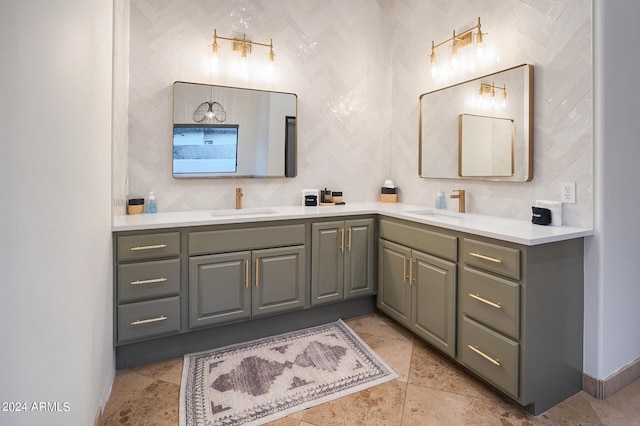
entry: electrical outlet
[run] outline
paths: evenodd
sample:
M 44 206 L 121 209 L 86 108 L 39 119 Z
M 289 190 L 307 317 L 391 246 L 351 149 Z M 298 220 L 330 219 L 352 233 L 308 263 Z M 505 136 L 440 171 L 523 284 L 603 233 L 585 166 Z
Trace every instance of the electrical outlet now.
M 563 203 L 576 203 L 576 186 L 575 182 L 561 182 L 561 192 L 560 201 Z

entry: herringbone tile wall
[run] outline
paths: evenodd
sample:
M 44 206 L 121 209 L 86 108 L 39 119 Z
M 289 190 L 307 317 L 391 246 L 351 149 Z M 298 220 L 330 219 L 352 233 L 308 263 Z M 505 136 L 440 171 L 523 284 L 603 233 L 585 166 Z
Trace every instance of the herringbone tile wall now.
M 590 0 L 494 0 L 484 1 L 464 0 L 446 1 L 403 0 L 393 2 L 392 59 L 392 85 L 393 113 L 390 151 L 392 176 L 403 188 L 404 200 L 432 206 L 438 190 L 442 189 L 449 195 L 453 189 L 466 189 L 468 211 L 527 219 L 531 217 L 531 207 L 536 199 L 560 200 L 560 182 L 569 181 L 576 182 L 577 205 L 564 204 L 564 224 L 591 227 L 593 204 L 592 33 Z M 486 39 L 495 40 L 502 61 L 482 74 L 526 63 L 534 65 L 534 179 L 527 183 L 503 183 L 461 180 L 417 179 L 417 136 L 418 95 L 443 87 L 432 80 L 429 71 L 429 57 L 431 39 L 437 43 L 449 37 L 453 28 L 458 32 L 474 26 L 479 15 L 482 19 L 483 30 L 488 33 Z M 411 50 L 405 47 L 406 40 L 413 40 L 419 48 Z M 448 199 L 450 208 L 457 206 L 456 201 Z
M 346 202 L 375 200 L 383 179 L 391 177 L 401 189 L 402 201 L 431 205 L 438 190 L 467 189 L 469 211 L 528 219 L 534 199 L 559 199 L 559 182 L 577 181 L 578 204 L 565 207 L 565 223 L 578 226 L 592 226 L 592 97 L 591 0 L 457 0 L 453 1 L 427 0 L 228 0 L 118 0 L 130 9 L 130 39 L 128 95 L 128 165 L 114 164 L 114 174 L 127 173 L 130 196 L 157 192 L 160 210 L 178 210 L 234 207 L 234 187 L 243 186 L 245 207 L 300 204 L 300 189 L 326 187 L 344 192 Z M 463 30 L 475 24 L 478 16 L 482 17 L 483 29 L 496 41 L 502 61 L 487 73 L 527 62 L 535 66 L 534 179 L 531 183 L 504 183 L 418 179 L 417 149 L 418 96 L 439 87 L 429 78 L 428 49 L 432 39 L 437 42 L 449 37 L 452 29 Z M 176 180 L 171 175 L 172 83 L 177 80 L 292 92 L 299 94 L 299 141 L 298 176 L 292 179 Z M 223 36 L 246 34 L 258 42 L 273 39 L 277 60 L 275 74 L 267 79 L 255 59 L 263 56 L 258 48 L 252 56 L 253 63 L 246 74 L 210 66 L 209 49 L 214 27 Z M 121 152 L 127 140 L 119 140 L 113 152 Z M 116 176 L 113 181 L 122 186 L 123 178 Z M 114 197 L 124 192 L 114 188 Z

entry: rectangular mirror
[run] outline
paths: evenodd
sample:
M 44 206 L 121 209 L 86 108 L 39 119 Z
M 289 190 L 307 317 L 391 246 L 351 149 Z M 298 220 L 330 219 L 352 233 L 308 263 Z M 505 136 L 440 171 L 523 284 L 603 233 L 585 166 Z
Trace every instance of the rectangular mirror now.
M 419 176 L 424 178 L 469 179 L 525 182 L 533 179 L 533 142 L 532 138 L 533 92 L 533 65 L 522 65 L 421 95 L 419 99 Z M 508 140 L 504 135 L 508 133 L 511 126 L 511 150 Z M 470 127 L 466 132 L 468 121 Z
M 173 176 L 177 178 L 292 177 L 296 176 L 297 160 L 297 98 L 296 94 L 181 82 L 175 82 L 173 88 L 174 100 L 173 147 Z
M 459 114 L 458 175 L 462 177 L 511 177 L 514 173 L 514 122 L 510 119 L 498 118 L 466 114 Z

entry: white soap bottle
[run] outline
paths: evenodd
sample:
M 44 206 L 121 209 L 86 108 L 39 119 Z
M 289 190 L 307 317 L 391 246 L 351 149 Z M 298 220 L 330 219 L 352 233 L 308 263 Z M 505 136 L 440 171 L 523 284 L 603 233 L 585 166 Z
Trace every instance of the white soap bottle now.
M 146 213 L 156 213 L 157 211 L 157 207 L 155 195 L 155 192 L 150 192 L 149 195 L 145 210 Z

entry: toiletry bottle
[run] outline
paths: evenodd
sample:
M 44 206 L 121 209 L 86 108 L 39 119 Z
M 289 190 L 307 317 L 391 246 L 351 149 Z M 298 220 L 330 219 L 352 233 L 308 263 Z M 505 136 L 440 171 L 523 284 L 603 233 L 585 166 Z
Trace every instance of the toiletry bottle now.
M 147 203 L 145 207 L 145 212 L 148 213 L 156 213 L 157 211 L 157 206 L 155 196 L 155 192 L 150 192 L 149 195 Z
M 446 209 L 446 199 L 443 192 L 440 190 L 437 195 L 435 205 L 436 209 Z

